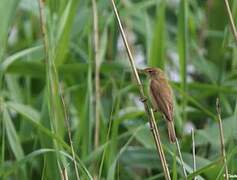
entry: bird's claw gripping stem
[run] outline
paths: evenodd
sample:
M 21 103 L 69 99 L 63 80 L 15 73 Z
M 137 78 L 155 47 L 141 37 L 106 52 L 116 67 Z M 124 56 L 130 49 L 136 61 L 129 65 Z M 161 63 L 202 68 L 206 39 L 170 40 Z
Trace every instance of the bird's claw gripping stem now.
M 154 128 L 152 127 L 149 128 L 151 129 L 149 130 L 154 131 Z
M 140 101 L 144 103 L 146 100 L 147 102 L 147 98 L 145 97 L 140 97 Z

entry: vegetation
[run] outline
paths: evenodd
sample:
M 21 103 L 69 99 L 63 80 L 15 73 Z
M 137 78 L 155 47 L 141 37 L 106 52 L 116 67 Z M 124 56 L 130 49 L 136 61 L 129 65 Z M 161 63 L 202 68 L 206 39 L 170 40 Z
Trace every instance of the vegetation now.
M 187 179 L 228 179 L 224 174 L 228 172 L 230 178 L 237 176 L 237 150 L 236 146 L 237 130 L 237 96 L 237 41 L 234 23 L 237 17 L 237 0 L 226 1 L 148 0 L 127 0 L 115 1 L 131 51 L 131 57 L 127 57 L 127 52 L 112 5 L 110 0 L 89 0 L 85 1 L 73 0 L 1 0 L 0 5 L 0 131 L 0 179 L 117 179 L 165 179 L 163 167 L 164 159 L 158 155 L 153 130 L 148 123 L 150 118 L 156 121 L 171 179 L 184 179 L 183 166 L 187 174 Z M 144 100 L 134 75 L 135 70 L 130 63 L 132 57 L 136 68 L 157 67 L 164 69 L 169 78 L 175 97 L 175 126 L 178 139 L 177 147 L 168 141 L 166 124 L 161 115 L 150 111 L 151 103 L 149 97 L 146 101 L 148 109 L 144 110 Z M 147 91 L 148 79 L 143 75 L 139 75 L 145 98 L 149 96 Z M 230 11 L 225 7 L 229 1 Z M 190 133 L 194 128 L 194 135 Z

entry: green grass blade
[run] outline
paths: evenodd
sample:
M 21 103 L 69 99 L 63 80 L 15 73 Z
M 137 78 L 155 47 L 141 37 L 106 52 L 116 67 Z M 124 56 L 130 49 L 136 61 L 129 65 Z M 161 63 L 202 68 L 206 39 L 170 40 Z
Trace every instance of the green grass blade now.
M 67 1 L 66 7 L 64 7 L 64 11 L 62 15 L 59 16 L 61 16 L 58 27 L 58 31 L 56 43 L 56 49 L 55 62 L 56 66 L 60 65 L 61 64 L 65 61 L 65 57 L 68 49 L 71 32 L 71 27 L 72 29 L 73 22 L 76 12 L 78 8 L 79 0 L 69 0 L 71 1 Z
M 14 17 L 16 11 L 17 5 L 20 2 L 17 0 L 1 0 L 0 5 L 0 17 L 3 17 L 1 21 L 0 22 L 0 57 L 0 62 L 2 62 L 4 53 L 6 47 L 8 35 L 10 28 L 9 28 L 11 24 Z
M 155 22 L 155 27 L 153 31 L 153 37 L 151 43 L 152 44 L 150 47 L 150 54 L 148 62 L 148 65 L 152 67 L 159 67 L 163 69 L 164 69 L 165 63 L 165 24 L 166 2 L 167 1 L 163 0 L 157 4 L 157 16 Z
M 187 38 L 188 28 L 187 24 L 188 18 L 188 1 L 186 0 L 181 0 L 180 3 L 179 7 L 178 22 L 178 36 L 177 34 L 178 42 L 178 47 L 179 61 L 180 73 L 181 85 L 181 89 L 185 92 L 186 92 L 187 78 L 187 53 L 188 49 L 187 51 L 188 44 L 187 46 L 188 39 Z M 183 96 L 182 101 L 183 117 L 183 121 L 186 121 L 186 114 L 185 110 L 186 108 L 187 100 L 185 96 Z
M 200 175 L 201 173 L 206 172 L 213 168 L 214 168 L 218 165 L 220 165 L 221 160 L 219 159 L 211 163 L 206 166 L 201 168 L 194 172 L 188 175 L 188 179 L 192 179 L 196 176 Z
M 8 111 L 5 107 L 3 111 L 3 116 L 4 124 L 6 131 L 6 136 L 9 143 L 10 148 L 14 155 L 17 161 L 23 158 L 24 156 L 23 148 L 22 148 L 20 139 L 12 121 L 12 120 Z M 19 174 L 20 178 L 26 179 L 24 178 L 28 177 L 26 175 L 26 170 L 24 166 L 22 166 L 20 171 Z

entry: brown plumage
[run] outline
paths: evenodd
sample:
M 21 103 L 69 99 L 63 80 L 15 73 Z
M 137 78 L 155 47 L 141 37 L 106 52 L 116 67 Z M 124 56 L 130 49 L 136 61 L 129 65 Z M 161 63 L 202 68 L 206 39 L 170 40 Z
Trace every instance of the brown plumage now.
M 149 86 L 150 92 L 151 97 L 154 110 L 157 111 L 157 110 L 161 112 L 166 120 L 167 124 L 168 134 L 170 142 L 174 143 L 176 140 L 176 135 L 174 126 L 173 121 L 173 95 L 172 90 L 163 71 L 161 69 L 157 68 L 147 68 L 142 71 L 150 75 L 150 82 Z

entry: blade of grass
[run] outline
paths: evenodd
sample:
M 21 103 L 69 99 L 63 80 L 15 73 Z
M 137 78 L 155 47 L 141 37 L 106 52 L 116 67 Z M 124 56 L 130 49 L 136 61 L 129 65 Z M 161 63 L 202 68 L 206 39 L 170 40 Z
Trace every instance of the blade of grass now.
M 179 62 L 180 70 L 181 84 L 181 88 L 183 92 L 186 92 L 187 90 L 187 69 L 186 71 L 187 63 L 187 55 L 188 49 L 187 51 L 188 45 L 188 28 L 187 24 L 188 16 L 188 1 L 186 0 L 181 0 L 180 2 L 178 18 L 178 46 Z M 187 98 L 184 96 L 183 95 L 182 101 L 183 119 L 184 123 L 186 120 L 186 112 Z
M 10 117 L 8 110 L 5 108 L 4 107 L 3 114 L 4 126 L 6 130 L 6 133 L 9 144 L 14 155 L 17 160 L 18 160 L 24 157 L 24 154 L 19 137 L 13 123 L 11 118 Z
M 71 30 L 74 18 L 78 8 L 79 0 L 71 0 L 69 1 L 64 1 L 67 2 L 67 3 L 62 14 L 60 14 L 60 18 L 59 23 L 57 30 L 57 36 L 55 50 L 55 62 L 56 66 L 63 64 L 64 60 L 65 62 L 65 58 L 67 51 L 71 33 Z
M 24 57 L 27 56 L 28 56 L 32 53 L 38 52 L 38 51 L 42 50 L 42 46 L 40 44 L 39 46 L 31 47 L 20 51 L 15 53 L 12 55 L 6 58 L 2 64 L 2 70 L 5 71 L 7 70 L 9 66 L 19 59 Z
M 0 90 L 2 90 L 2 86 L 3 82 L 4 72 L 2 69 L 2 64 L 4 57 L 5 52 L 7 44 L 8 35 L 9 31 L 10 28 L 9 28 L 13 20 L 13 18 L 15 15 L 17 6 L 19 2 L 20 1 L 14 0 L 2 0 L 0 3 L 0 17 L 4 17 L 0 22 L 0 60 Z
M 156 24 L 154 29 L 153 32 L 153 37 L 151 43 L 152 44 L 150 47 L 150 55 L 148 63 L 149 66 L 154 67 L 159 67 L 163 69 L 164 69 L 165 63 L 165 20 L 166 6 L 166 2 L 167 1 L 163 0 L 158 3 L 157 4 L 157 15 L 155 24 Z
M 5 51 L 6 45 L 7 45 L 7 41 L 9 30 L 11 28 L 9 28 L 11 24 L 13 19 L 15 16 L 17 6 L 19 2 L 18 0 L 1 0 L 0 5 L 0 17 L 4 17 L 0 22 L 0 58 L 0 63 L 2 63 Z
M 46 135 L 47 137 L 52 139 L 56 141 L 64 148 L 66 149 L 66 151 L 72 154 L 71 149 L 71 147 L 67 145 L 62 138 L 55 133 L 50 131 L 49 129 L 40 124 L 40 114 L 35 110 L 28 106 L 16 103 L 11 102 L 7 102 L 6 104 L 7 108 L 11 109 L 17 112 L 27 118 L 22 118 L 34 127 L 42 134 Z M 80 167 L 87 177 L 91 177 L 90 173 L 89 172 L 86 168 L 86 167 L 82 161 L 78 156 L 79 155 L 75 154 L 76 158 L 77 159 L 80 166 Z
M 194 177 L 200 175 L 201 173 L 210 171 L 210 170 L 218 165 L 219 165 L 222 160 L 223 159 L 219 159 L 215 161 L 199 169 L 193 173 L 189 174 L 188 177 L 189 180 L 193 179 Z
M 11 165 L 9 169 L 4 169 L 4 167 L 1 167 L 0 170 L 0 176 L 4 176 L 6 177 L 12 174 L 16 169 L 20 167 L 27 162 L 30 162 L 31 159 L 36 157 L 39 156 L 44 155 L 50 153 L 59 153 L 65 157 L 66 157 L 70 160 L 73 161 L 73 157 L 63 151 L 56 152 L 58 151 L 54 149 L 49 149 L 43 148 L 45 149 L 39 149 L 35 151 L 34 151 L 27 155 L 23 158 L 16 162 Z M 92 178 L 89 172 L 85 169 L 88 175 L 87 177 L 91 180 L 92 180 Z
M 136 129 L 136 130 L 132 136 L 128 139 L 126 143 L 121 149 L 117 155 L 108 172 L 107 179 L 108 180 L 113 180 L 115 175 L 116 166 L 119 159 L 119 158 L 122 154 L 127 148 L 128 146 L 132 141 L 136 134 L 139 130 L 140 129 Z
M 16 159 L 16 161 L 18 161 L 23 158 L 24 158 L 24 153 L 23 148 L 22 148 L 20 139 L 14 126 L 12 120 L 8 111 L 5 107 L 3 111 L 3 116 L 4 126 L 6 130 L 6 136 L 8 140 L 9 144 L 10 147 Z M 19 174 L 20 177 L 18 178 L 26 178 L 27 176 L 25 166 L 21 166 Z
M 191 131 L 192 139 L 192 148 L 193 162 L 193 172 L 197 171 L 196 170 L 196 157 L 195 153 L 196 155 L 195 150 L 195 143 L 194 134 L 194 130 L 192 127 Z M 196 180 L 196 177 L 194 177 L 194 180 Z
M 234 21 L 231 10 L 229 4 L 228 0 L 224 0 L 226 9 L 228 14 L 229 22 L 230 20 L 230 25 L 232 32 L 233 35 L 235 39 L 236 44 L 237 42 L 237 33 Z

